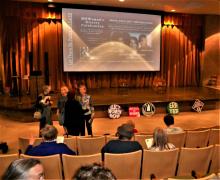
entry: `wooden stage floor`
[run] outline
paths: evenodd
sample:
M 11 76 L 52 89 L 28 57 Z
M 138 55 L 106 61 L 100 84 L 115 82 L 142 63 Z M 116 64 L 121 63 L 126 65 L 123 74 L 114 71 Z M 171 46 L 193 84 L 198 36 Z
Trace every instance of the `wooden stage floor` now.
M 220 90 L 210 88 L 206 87 L 186 87 L 184 88 L 168 88 L 164 91 L 156 90 L 152 88 L 110 88 L 90 89 L 89 92 L 92 96 L 94 106 L 99 106 L 115 104 L 140 104 L 144 103 L 148 101 L 155 103 L 163 102 L 178 101 L 191 101 L 196 99 L 205 100 L 213 100 L 220 101 Z M 21 98 L 21 104 L 18 97 L 9 97 L 9 95 L 0 95 L 0 107 L 3 108 L 28 109 L 32 108 L 33 103 L 35 100 L 33 96 L 23 95 Z M 51 94 L 52 98 L 54 101 L 54 107 L 56 107 L 56 103 L 58 94 Z
M 152 102 L 156 107 L 156 113 L 165 113 L 168 102 L 175 101 L 179 103 L 180 111 L 185 112 L 191 111 L 191 108 L 195 100 L 196 99 L 200 99 L 205 103 L 204 110 L 218 109 L 220 102 L 220 90 L 206 87 L 187 87 L 183 88 L 168 88 L 165 90 L 161 90 L 150 88 L 109 88 L 91 89 L 87 92 L 92 95 L 93 102 L 95 109 L 96 113 L 96 117 L 107 117 L 107 110 L 110 104 L 120 104 L 123 110 L 123 115 L 127 115 L 129 105 L 130 106 L 137 106 L 141 107 L 145 102 Z M 35 100 L 34 96 L 26 95 L 21 97 L 20 102 L 18 97 L 10 97 L 7 95 L 0 95 L 0 108 L 6 110 L 19 110 L 28 112 L 33 114 L 33 107 Z M 53 108 L 55 111 L 58 93 L 56 93 L 51 95 L 54 102 Z

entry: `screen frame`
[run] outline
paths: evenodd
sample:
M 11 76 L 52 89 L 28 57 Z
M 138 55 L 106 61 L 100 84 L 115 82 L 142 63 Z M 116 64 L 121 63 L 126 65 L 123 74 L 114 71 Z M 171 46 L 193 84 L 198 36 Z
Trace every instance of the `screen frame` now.
M 61 27 L 62 37 L 62 68 L 63 72 L 68 73 L 103 73 L 107 72 L 111 73 L 118 72 L 142 72 L 151 72 L 151 73 L 155 72 L 160 72 L 162 67 L 161 65 L 162 55 L 162 31 L 164 18 L 165 12 L 161 11 L 153 10 L 137 9 L 131 8 L 124 8 L 116 7 L 104 6 L 90 5 L 72 4 L 65 4 L 57 3 L 61 10 L 61 23 L 62 29 Z M 106 70 L 100 71 L 65 71 L 64 69 L 64 65 L 63 52 L 64 54 L 63 45 L 63 29 L 62 18 L 63 20 L 62 13 L 62 9 L 71 9 L 88 10 L 101 11 L 112 12 L 131 13 L 138 14 L 155 15 L 159 15 L 161 18 L 160 40 L 160 55 L 159 70 L 138 70 L 112 71 L 104 71 Z

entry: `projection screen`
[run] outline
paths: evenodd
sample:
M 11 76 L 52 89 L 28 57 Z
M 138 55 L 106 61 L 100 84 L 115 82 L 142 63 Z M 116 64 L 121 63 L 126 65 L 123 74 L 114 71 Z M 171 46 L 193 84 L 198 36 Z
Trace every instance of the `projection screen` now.
M 62 15 L 63 45 L 63 67 L 65 72 L 79 72 L 98 71 L 96 72 L 105 71 L 160 71 L 160 52 L 161 30 L 161 16 L 159 15 L 144 14 L 121 12 L 106 11 L 94 10 L 76 9 L 62 8 Z

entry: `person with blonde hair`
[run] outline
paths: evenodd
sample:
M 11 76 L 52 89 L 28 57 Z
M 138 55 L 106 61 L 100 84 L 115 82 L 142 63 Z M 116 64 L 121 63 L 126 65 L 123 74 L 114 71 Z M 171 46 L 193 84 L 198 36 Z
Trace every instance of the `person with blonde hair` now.
M 67 95 L 69 91 L 68 87 L 66 86 L 62 86 L 61 89 L 61 95 L 58 100 L 57 103 L 57 115 L 60 127 L 61 126 L 63 126 L 64 129 L 64 133 L 66 134 L 66 129 L 63 125 L 64 123 L 64 116 L 65 108 L 65 104 L 67 100 Z
M 153 145 L 148 149 L 155 151 L 164 151 L 168 150 L 175 149 L 175 146 L 173 144 L 168 142 L 168 138 L 166 132 L 161 128 L 157 128 L 154 130 L 153 137 Z
M 51 100 L 51 96 L 49 94 L 51 90 L 51 86 L 47 85 L 43 86 L 43 92 L 39 95 L 37 100 L 36 107 L 37 108 L 40 113 L 41 111 L 40 124 L 40 130 L 45 127 L 46 124 L 50 124 L 50 125 L 54 124 L 52 122 L 52 111 L 51 106 L 53 102 Z
M 33 145 L 35 140 L 34 138 L 31 138 L 29 142 L 29 145 L 25 153 L 26 154 L 32 156 L 45 156 L 57 154 L 64 154 L 73 155 L 77 154 L 66 145 L 67 144 L 61 143 L 57 143 L 57 139 L 58 131 L 55 126 L 50 125 L 46 125 L 41 131 L 41 134 L 43 138 L 43 142 L 39 145 L 34 147 Z

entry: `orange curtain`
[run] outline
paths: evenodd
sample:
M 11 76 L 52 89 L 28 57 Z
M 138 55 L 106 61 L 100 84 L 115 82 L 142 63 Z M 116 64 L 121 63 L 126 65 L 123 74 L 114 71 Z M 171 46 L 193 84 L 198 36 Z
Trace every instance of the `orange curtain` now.
M 57 90 L 64 84 L 70 86 L 75 82 L 85 82 L 89 88 L 100 88 L 119 87 L 122 82 L 126 82 L 129 87 L 152 87 L 154 79 L 159 78 L 164 79 L 168 87 L 200 86 L 200 62 L 202 58 L 202 53 L 204 44 L 203 29 L 203 16 L 197 15 L 169 14 L 165 14 L 163 18 L 161 37 L 162 41 L 161 46 L 161 70 L 158 72 L 103 72 L 83 73 L 63 72 L 62 61 L 62 36 L 61 9 L 48 8 L 44 4 L 24 3 L 13 3 L 7 5 L 6 10 L 2 15 L 3 22 L 3 27 L 1 32 L 2 38 L 2 49 L 4 61 L 5 86 L 11 86 L 12 82 L 11 78 L 12 74 L 12 53 L 15 52 L 16 56 L 16 73 L 22 77 L 29 74 L 29 52 L 33 52 L 33 60 L 34 70 L 38 70 L 45 71 L 44 54 L 47 51 L 49 59 L 49 81 L 53 89 Z M 24 91 L 28 88 L 29 84 L 22 81 L 22 90 Z

